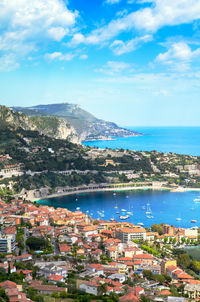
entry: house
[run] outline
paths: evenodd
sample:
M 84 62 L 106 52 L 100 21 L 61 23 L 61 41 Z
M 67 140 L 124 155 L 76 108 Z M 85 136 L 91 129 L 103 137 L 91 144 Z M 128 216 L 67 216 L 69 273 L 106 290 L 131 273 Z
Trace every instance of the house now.
M 139 300 L 134 294 L 134 292 L 130 291 L 132 292 L 129 292 L 123 296 L 119 298 L 119 301 L 122 302 L 127 302 L 125 301 L 130 302 L 128 301 L 135 302 L 139 302 Z
M 65 255 L 69 253 L 71 253 L 71 247 L 66 244 L 67 243 L 61 243 L 63 244 L 59 244 L 59 248 L 61 255 Z
M 28 254 L 25 254 L 15 257 L 16 262 L 21 262 L 32 261 L 32 255 Z
M 87 268 L 90 272 L 95 273 L 99 276 L 104 274 L 104 270 L 102 265 L 100 264 L 89 264 L 88 263 Z
M 53 283 L 56 284 L 58 282 L 65 282 L 65 278 L 63 276 L 59 275 L 50 275 L 48 279 L 48 281 Z
M 113 274 L 109 276 L 108 275 L 108 279 L 119 281 L 120 283 L 124 283 L 122 282 L 126 281 L 126 275 L 124 274 L 114 273 L 116 274 Z
M 165 274 L 166 272 L 167 267 L 172 266 L 176 266 L 177 264 L 176 260 L 172 259 L 163 259 L 161 263 L 161 274 Z
M 92 294 L 97 296 L 99 293 L 99 289 L 101 285 L 98 283 L 94 281 L 78 280 L 77 281 L 77 288 L 80 290 L 84 291 L 85 293 Z
M 46 295 L 44 294 L 46 294 L 50 295 L 55 292 L 61 293 L 62 292 L 67 292 L 67 288 L 59 287 L 55 285 L 49 285 L 35 284 L 31 284 L 31 286 L 29 287 L 31 287 L 36 290 L 37 290 L 38 293 Z
M 154 258 L 154 257 L 149 254 L 138 254 L 140 255 L 135 255 L 133 259 L 135 260 L 139 260 L 143 263 L 141 264 L 151 265 L 153 264 Z
M 18 270 L 17 271 L 16 270 L 17 274 L 23 273 L 24 277 L 24 281 L 29 282 L 33 279 L 32 276 L 32 270 L 20 270 L 22 269 Z
M 59 265 L 55 263 L 42 262 L 42 263 L 36 265 L 39 267 L 39 270 L 37 274 L 38 276 L 42 276 L 46 278 L 49 278 L 49 276 L 54 275 L 60 275 L 64 277 L 65 279 L 67 276 L 67 269 L 65 265 Z

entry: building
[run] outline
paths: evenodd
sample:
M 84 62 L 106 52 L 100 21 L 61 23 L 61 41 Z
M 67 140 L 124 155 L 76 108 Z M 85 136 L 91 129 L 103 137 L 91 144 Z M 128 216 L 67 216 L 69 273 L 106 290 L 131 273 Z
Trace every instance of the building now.
M 13 236 L 9 235 L 1 235 L 0 233 L 0 253 L 13 253 L 15 250 L 15 238 Z
M 175 266 L 175 268 L 177 264 L 176 260 L 172 259 L 164 259 L 163 261 L 162 259 L 161 266 L 161 274 L 165 274 L 166 272 L 167 267 L 171 266 Z
M 146 230 L 143 228 L 137 227 L 139 228 L 123 228 L 118 230 L 116 236 L 117 234 L 117 238 L 118 238 L 124 243 L 130 242 L 134 240 L 146 240 Z
M 184 289 L 184 294 L 188 296 L 188 298 L 194 300 L 192 299 L 196 299 L 199 300 L 200 298 L 200 284 L 187 284 Z

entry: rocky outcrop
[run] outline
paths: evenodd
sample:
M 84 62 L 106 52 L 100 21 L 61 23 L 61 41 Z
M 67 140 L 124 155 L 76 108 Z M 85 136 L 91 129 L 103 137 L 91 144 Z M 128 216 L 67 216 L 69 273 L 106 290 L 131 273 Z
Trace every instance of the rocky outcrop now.
M 11 127 L 14 129 L 23 128 L 21 129 L 28 130 L 37 131 L 42 134 L 59 139 L 66 139 L 74 143 L 79 144 L 80 140 L 73 126 L 72 126 L 63 119 L 55 116 L 28 116 L 20 112 L 16 112 L 12 109 L 8 108 L 4 106 L 0 106 L 0 127 Z

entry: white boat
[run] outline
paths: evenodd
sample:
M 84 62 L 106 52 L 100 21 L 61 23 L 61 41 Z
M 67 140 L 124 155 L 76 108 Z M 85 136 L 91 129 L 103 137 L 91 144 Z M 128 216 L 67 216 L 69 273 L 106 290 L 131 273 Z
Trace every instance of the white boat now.
M 177 221 L 181 221 L 183 219 L 179 218 L 176 218 Z
M 192 218 L 191 223 L 196 223 L 198 221 L 194 219 L 193 220 Z
M 128 219 L 130 217 L 127 215 L 120 215 L 119 218 L 123 220 Z
M 129 215 L 133 215 L 133 213 L 128 211 L 127 214 Z
M 111 217 L 110 221 L 114 221 L 116 219 L 112 218 Z
M 113 193 L 113 196 L 116 196 L 116 193 Z
M 139 221 L 138 225 L 143 226 L 144 226 L 144 224 L 140 222 Z
M 149 219 L 151 219 L 151 216 L 149 215 L 145 216 Z
M 145 206 L 142 206 L 142 209 L 145 210 L 146 209 Z
M 126 212 L 126 209 L 123 209 L 120 211 L 125 212 Z
M 200 202 L 200 199 L 199 198 L 195 198 L 194 201 L 195 202 Z
M 150 207 L 150 204 L 148 202 L 147 207 L 146 213 L 147 215 L 152 214 L 152 211 Z
M 77 207 L 76 210 L 80 210 L 80 207 Z
M 120 214 L 120 212 L 116 212 L 116 214 Z

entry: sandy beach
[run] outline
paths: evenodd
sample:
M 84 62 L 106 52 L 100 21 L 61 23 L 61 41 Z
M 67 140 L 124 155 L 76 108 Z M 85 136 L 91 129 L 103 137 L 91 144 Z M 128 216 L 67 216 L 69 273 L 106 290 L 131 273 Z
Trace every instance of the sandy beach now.
M 99 192 L 116 191 L 124 191 L 145 190 L 165 190 L 173 192 L 179 192 L 196 191 L 200 191 L 200 188 L 190 188 L 178 187 L 174 188 L 166 186 L 159 185 L 153 185 L 131 186 L 127 186 L 127 184 L 121 184 L 117 186 L 116 184 L 113 184 L 112 187 L 92 188 L 73 188 L 69 191 L 65 191 L 65 188 L 61 189 L 60 187 L 60 191 L 56 193 L 50 194 L 45 194 L 39 197 L 35 197 L 34 190 L 26 192 L 28 193 L 22 196 L 22 197 L 31 201 L 41 200 L 50 198 L 54 198 L 64 196 L 85 193 Z

